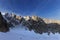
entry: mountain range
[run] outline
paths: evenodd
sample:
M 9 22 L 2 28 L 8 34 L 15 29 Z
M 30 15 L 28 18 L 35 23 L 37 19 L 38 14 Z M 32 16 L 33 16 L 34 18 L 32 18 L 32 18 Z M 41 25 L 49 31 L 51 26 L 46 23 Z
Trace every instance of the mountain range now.
M 32 31 L 30 30 L 34 30 L 34 32 L 42 34 L 42 33 L 46 33 L 46 31 L 49 35 L 51 31 L 53 34 L 57 32 L 59 32 L 60 34 L 60 21 L 59 20 L 55 20 L 43 18 L 36 16 L 21 16 L 11 13 L 13 14 L 5 13 L 5 15 L 2 15 L 1 11 L 0 13 L 0 30 L 1 32 L 5 32 L 9 31 L 9 28 L 13 28 L 17 26 L 18 25 L 22 25 L 18 27 L 24 27 L 29 30 Z

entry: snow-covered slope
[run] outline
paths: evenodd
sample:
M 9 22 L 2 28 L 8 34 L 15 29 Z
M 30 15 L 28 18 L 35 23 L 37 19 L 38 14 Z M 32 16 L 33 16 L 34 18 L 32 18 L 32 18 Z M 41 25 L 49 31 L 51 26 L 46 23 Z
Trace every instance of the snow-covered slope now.
M 60 40 L 60 34 L 56 33 L 55 35 L 51 33 L 50 35 L 47 35 L 47 33 L 45 33 L 41 35 L 42 34 L 37 34 L 32 31 L 25 30 L 24 28 L 16 28 L 12 29 L 10 30 L 12 31 L 5 33 L 0 32 L 0 40 Z

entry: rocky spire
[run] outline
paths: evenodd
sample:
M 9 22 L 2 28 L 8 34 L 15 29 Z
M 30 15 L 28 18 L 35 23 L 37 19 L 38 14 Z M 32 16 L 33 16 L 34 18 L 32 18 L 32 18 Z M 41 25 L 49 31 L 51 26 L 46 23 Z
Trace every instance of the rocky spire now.
M 3 17 L 0 11 L 0 31 L 4 32 L 9 31 L 9 29 L 7 25 L 7 22 Z

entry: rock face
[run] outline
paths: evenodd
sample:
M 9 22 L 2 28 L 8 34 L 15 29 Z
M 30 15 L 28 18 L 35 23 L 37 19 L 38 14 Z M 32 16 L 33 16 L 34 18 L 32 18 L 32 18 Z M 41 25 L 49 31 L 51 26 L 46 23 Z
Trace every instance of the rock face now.
M 4 32 L 9 31 L 9 29 L 7 25 L 7 22 L 3 17 L 0 11 L 0 31 Z

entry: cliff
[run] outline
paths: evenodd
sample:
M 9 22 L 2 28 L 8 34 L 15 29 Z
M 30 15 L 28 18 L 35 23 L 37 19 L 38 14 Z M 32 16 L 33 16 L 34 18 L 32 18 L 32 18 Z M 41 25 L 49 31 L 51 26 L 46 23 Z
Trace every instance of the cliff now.
M 9 31 L 9 29 L 7 23 L 7 22 L 3 17 L 0 11 L 0 30 L 1 32 L 5 32 Z

